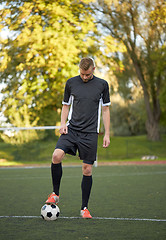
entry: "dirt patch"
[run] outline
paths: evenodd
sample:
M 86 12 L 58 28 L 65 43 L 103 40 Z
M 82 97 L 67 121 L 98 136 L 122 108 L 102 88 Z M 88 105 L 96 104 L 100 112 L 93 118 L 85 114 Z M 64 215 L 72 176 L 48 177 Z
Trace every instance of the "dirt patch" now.
M 102 162 L 98 162 L 98 166 L 110 166 L 127 165 L 161 165 L 166 164 L 166 160 L 153 160 L 131 161 L 127 161 L 123 160 L 125 161 L 118 161 Z M 5 165 L 0 166 L 0 168 L 4 167 L 6 168 L 11 167 L 15 167 L 19 168 L 24 167 L 28 168 L 39 167 L 49 167 L 51 166 L 50 162 L 49 164 L 27 164 L 13 165 L 5 166 Z M 64 161 L 63 166 L 81 166 L 79 162 L 77 163 L 64 164 L 66 163 Z

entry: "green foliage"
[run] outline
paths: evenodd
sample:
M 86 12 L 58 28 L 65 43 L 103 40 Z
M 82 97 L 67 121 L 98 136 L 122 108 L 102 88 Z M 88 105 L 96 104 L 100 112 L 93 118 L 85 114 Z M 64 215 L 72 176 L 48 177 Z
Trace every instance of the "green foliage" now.
M 133 88 L 136 89 L 142 87 L 147 117 L 144 117 L 144 111 L 142 110 L 140 123 L 138 125 L 138 120 L 140 116 L 136 116 L 136 111 L 131 108 L 132 114 L 127 107 L 123 108 L 124 116 L 126 113 L 126 119 L 131 119 L 119 124 L 119 129 L 117 123 L 116 132 L 121 132 L 120 128 L 126 131 L 126 134 L 134 134 L 143 130 L 142 123 L 145 119 L 149 121 L 149 126 L 147 129 L 152 140 L 158 140 L 159 136 L 157 132 L 151 135 L 156 128 L 158 131 L 158 124 L 160 120 L 165 126 L 165 95 L 166 81 L 165 67 L 166 69 L 165 26 L 166 6 L 164 1 L 146 1 L 134 0 L 130 1 L 112 0 L 97 1 L 85 0 L 81 1 L 59 0 L 55 1 L 39 0 L 29 1 L 25 0 L 21 1 L 16 1 L 7 0 L 3 2 L 3 8 L 0 12 L 0 32 L 7 28 L 10 33 L 7 39 L 0 38 L 0 76 L 1 82 L 5 83 L 3 92 L 3 99 L 0 105 L 0 108 L 10 124 L 17 126 L 48 125 L 56 125 L 60 118 L 60 111 L 65 82 L 71 76 L 78 74 L 78 64 L 81 56 L 95 56 L 98 69 L 104 73 L 111 86 L 111 90 L 119 92 L 127 102 L 132 99 L 135 103 L 136 97 Z M 22 137 L 26 143 L 25 137 Z
M 161 115 L 160 108 L 160 97 L 161 86 L 166 86 L 165 61 L 166 56 L 165 52 L 166 24 L 165 26 L 166 5 L 164 0 L 160 1 L 156 0 L 147 1 L 133 0 L 129 1 L 115 0 L 107 1 L 109 0 L 98 0 L 93 6 L 99 14 L 96 15 L 97 20 L 105 34 L 105 41 L 106 47 L 104 63 L 108 65 L 108 72 L 110 71 L 110 67 L 112 63 L 111 57 L 113 56 L 116 60 L 118 66 L 117 71 L 121 72 L 127 69 L 131 76 L 123 76 L 124 78 L 119 78 L 121 74 L 116 74 L 120 82 L 124 80 L 127 84 L 129 80 L 133 82 L 135 81 L 135 76 L 137 76 L 137 80 L 139 81 L 143 91 L 147 118 L 146 126 L 149 139 L 154 140 L 160 140 L 159 131 L 159 127 L 158 127 Z M 125 46 L 125 48 L 120 55 L 117 48 L 117 54 L 115 55 L 110 39 L 115 38 L 116 41 Z M 132 69 L 128 67 L 131 63 Z M 126 59 L 126 53 L 129 60 Z M 120 83 L 121 87 L 125 85 Z M 133 76 L 133 69 L 135 73 Z
M 86 0 L 82 1 L 49 1 L 43 0 L 27 1 L 4 1 L 3 10 L 2 8 L 0 17 L 1 25 L 1 30 L 6 27 L 10 30 L 10 34 L 8 39 L 0 39 L 0 74 L 1 82 L 6 84 L 3 90 L 3 99 L 1 105 L 1 109 L 9 122 L 16 126 L 22 125 L 27 126 L 21 111 L 24 105 L 28 106 L 26 114 L 29 116 L 29 125 L 40 120 L 40 124 L 45 124 L 45 122 L 55 124 L 59 119 L 55 112 L 61 105 L 62 97 L 65 83 L 68 78 L 78 73 L 78 64 L 80 56 L 90 53 L 92 47 L 94 47 L 94 38 L 91 36 L 94 29 L 94 24 L 92 16 Z M 10 122 L 12 117 L 14 120 L 15 110 L 22 116 L 22 124 L 15 121 Z M 48 108 L 55 113 L 47 115 L 48 121 L 42 119 L 48 112 Z
M 14 126 L 25 127 L 36 126 L 36 124 L 38 120 L 38 118 L 36 118 L 32 123 L 30 120 L 30 113 L 27 105 L 25 103 L 24 105 L 20 107 L 19 111 L 17 111 L 17 107 L 15 103 L 13 101 L 13 104 L 11 108 L 9 108 L 9 116 L 8 118 L 11 124 L 16 125 Z M 39 139 L 39 137 L 34 129 L 30 131 L 21 131 L 11 132 L 10 136 L 2 132 L 0 132 L 0 136 L 5 142 L 15 144 L 21 144 L 26 143 L 35 139 Z
M 145 126 L 145 115 L 144 104 L 142 99 L 140 99 L 135 102 L 127 102 L 123 104 L 121 104 L 117 102 L 113 102 L 112 105 L 110 112 L 111 116 L 111 131 L 114 136 L 128 136 L 144 134 L 146 133 Z

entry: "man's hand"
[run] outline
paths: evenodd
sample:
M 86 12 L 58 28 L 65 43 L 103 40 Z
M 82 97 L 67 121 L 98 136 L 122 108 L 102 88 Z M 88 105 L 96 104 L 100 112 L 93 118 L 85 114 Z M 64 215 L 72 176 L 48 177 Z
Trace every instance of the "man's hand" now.
M 106 148 L 109 146 L 110 142 L 110 137 L 107 135 L 105 135 L 103 139 L 103 147 Z
M 103 140 L 103 147 L 106 148 L 109 146 L 110 142 L 110 133 L 109 135 L 110 131 L 110 115 L 109 106 L 103 106 L 102 109 L 103 121 L 105 130 L 105 134 Z
M 67 134 L 68 132 L 68 127 L 66 125 L 65 123 L 65 125 L 61 125 L 60 128 L 59 132 L 61 133 L 59 134 Z

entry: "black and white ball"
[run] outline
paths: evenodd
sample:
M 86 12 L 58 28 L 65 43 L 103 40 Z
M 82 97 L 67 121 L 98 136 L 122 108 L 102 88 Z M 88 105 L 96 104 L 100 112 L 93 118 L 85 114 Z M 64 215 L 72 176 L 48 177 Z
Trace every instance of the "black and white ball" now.
M 41 216 L 43 219 L 48 221 L 55 220 L 59 217 L 60 211 L 59 207 L 57 205 L 53 204 L 50 205 L 46 204 L 43 206 L 42 205 L 41 212 Z

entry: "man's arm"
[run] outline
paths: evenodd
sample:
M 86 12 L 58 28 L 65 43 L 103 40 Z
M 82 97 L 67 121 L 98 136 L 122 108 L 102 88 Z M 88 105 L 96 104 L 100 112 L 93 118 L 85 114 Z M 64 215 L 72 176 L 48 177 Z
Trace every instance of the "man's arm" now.
M 67 105 L 63 105 L 61 115 L 61 122 L 60 131 L 59 129 L 60 134 L 67 134 L 68 132 L 68 127 L 66 126 L 67 116 L 68 118 L 69 108 L 71 106 Z
M 110 142 L 110 113 L 109 106 L 103 106 L 102 109 L 103 123 L 104 123 L 105 133 L 103 140 L 103 147 L 105 148 L 109 146 Z

